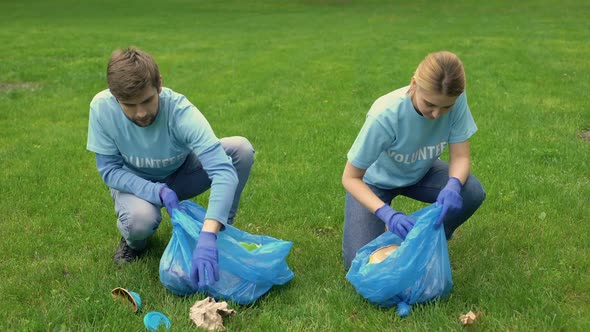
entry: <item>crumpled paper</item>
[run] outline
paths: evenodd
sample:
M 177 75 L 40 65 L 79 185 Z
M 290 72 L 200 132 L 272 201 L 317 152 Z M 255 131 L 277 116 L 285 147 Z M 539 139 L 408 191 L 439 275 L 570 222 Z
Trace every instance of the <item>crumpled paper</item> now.
M 473 311 L 471 311 L 466 314 L 460 316 L 460 320 L 463 326 L 469 326 L 473 324 L 477 318 L 479 318 L 484 314 L 481 312 L 476 313 L 478 314 L 473 313 Z
M 203 328 L 212 331 L 217 330 L 224 331 L 225 327 L 223 325 L 223 317 L 236 314 L 236 311 L 228 308 L 228 305 L 225 301 L 217 303 L 214 298 L 208 297 L 203 300 L 198 301 L 190 308 L 190 318 L 199 328 Z

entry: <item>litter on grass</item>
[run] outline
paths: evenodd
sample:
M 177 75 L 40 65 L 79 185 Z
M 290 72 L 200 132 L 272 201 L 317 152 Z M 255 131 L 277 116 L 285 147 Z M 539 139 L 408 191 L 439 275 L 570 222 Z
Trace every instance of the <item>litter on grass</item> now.
M 191 307 L 189 315 L 191 319 L 197 326 L 197 327 L 206 329 L 210 331 L 218 330 L 222 331 L 226 329 L 223 325 L 223 317 L 234 315 L 236 311 L 228 308 L 228 304 L 224 301 L 220 302 L 216 302 L 216 300 L 210 297 L 208 297 L 203 300 L 198 301 Z
M 135 313 L 139 312 L 142 303 L 139 294 L 121 287 L 116 287 L 111 292 L 111 296 L 116 300 L 120 300 L 121 302 L 129 304 L 132 308 Z
M 145 315 L 144 320 L 144 324 L 146 328 L 150 331 L 159 331 L 161 326 L 167 330 L 171 328 L 171 323 L 167 316 L 160 312 L 152 311 Z
M 460 316 L 460 320 L 463 326 L 470 326 L 474 323 L 476 319 L 480 318 L 483 314 L 482 312 L 478 312 L 477 314 L 472 311 L 471 311 L 466 314 Z

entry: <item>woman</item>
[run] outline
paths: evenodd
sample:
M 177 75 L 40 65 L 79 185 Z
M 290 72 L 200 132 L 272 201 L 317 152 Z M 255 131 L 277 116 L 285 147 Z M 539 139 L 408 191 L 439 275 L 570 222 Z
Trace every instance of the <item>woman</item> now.
M 413 226 L 414 221 L 402 212 L 394 210 L 390 205 L 395 196 L 402 195 L 427 203 L 439 202 L 444 207 L 435 227 L 442 225 L 449 240 L 455 229 L 468 219 L 477 209 L 485 198 L 485 192 L 480 182 L 470 172 L 470 156 L 469 139 L 477 130 L 466 100 L 465 89 L 466 82 L 463 64 L 455 54 L 446 51 L 429 54 L 418 66 L 409 86 L 403 87 L 377 99 L 369 111 L 363 126 L 347 156 L 348 160 L 343 173 L 342 182 L 347 192 L 345 204 L 345 222 L 343 242 L 344 267 L 348 269 L 358 250 L 384 232 L 384 223 L 388 230 L 404 239 Z M 449 150 L 449 163 L 438 159 L 448 144 Z

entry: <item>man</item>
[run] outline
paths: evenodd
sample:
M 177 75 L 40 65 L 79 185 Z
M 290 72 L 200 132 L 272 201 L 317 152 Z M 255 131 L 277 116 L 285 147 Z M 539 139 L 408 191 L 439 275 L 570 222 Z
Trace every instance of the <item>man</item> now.
M 219 278 L 217 244 L 217 233 L 227 224 L 232 224 L 254 160 L 254 150 L 249 141 L 242 137 L 217 138 L 204 115 L 182 95 L 162 86 L 162 79 L 155 61 L 149 54 L 136 48 L 115 51 L 111 56 L 107 69 L 108 89 L 98 93 L 91 101 L 87 149 L 95 153 L 98 171 L 109 188 L 114 201 L 118 227 L 122 235 L 120 244 L 113 258 L 117 265 L 132 261 L 141 255 L 146 248 L 147 238 L 155 232 L 162 218 L 160 209 L 163 205 L 171 217 L 173 209 L 179 208 L 179 201 L 193 197 L 211 189 L 207 213 L 192 259 L 191 279 L 195 287 L 203 287 L 214 283 Z

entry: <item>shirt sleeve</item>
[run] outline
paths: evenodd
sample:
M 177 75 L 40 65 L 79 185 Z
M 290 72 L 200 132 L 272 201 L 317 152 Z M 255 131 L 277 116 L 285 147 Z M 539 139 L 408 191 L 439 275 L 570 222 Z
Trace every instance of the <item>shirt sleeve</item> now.
M 375 117 L 369 115 L 360 131 L 347 155 L 348 161 L 357 168 L 363 169 L 367 169 L 378 159 L 380 155 L 395 139 L 395 135 L 391 130 L 387 130 Z
M 114 155 L 104 155 L 96 153 L 96 161 L 98 170 L 105 184 L 111 188 L 124 192 L 132 194 L 158 206 L 162 205 L 159 195 L 159 193 L 164 184 L 160 183 L 155 183 L 144 179 L 130 172 L 123 169 L 123 159 L 120 154 Z
M 210 149 L 213 145 L 219 143 L 219 139 L 215 135 L 209 123 L 202 113 L 183 96 L 182 96 L 176 104 L 174 115 L 174 121 L 176 130 L 174 134 L 181 143 L 183 145 L 187 146 L 199 155 L 205 151 Z
M 477 131 L 477 127 L 475 123 L 467 103 L 466 93 L 464 91 L 458 98 L 451 112 L 451 128 L 448 143 L 457 143 L 466 141 Z
M 233 166 L 231 159 L 225 152 L 220 142 L 199 154 L 195 149 L 198 158 L 212 183 L 210 191 L 209 202 L 205 218 L 215 220 L 226 226 L 229 214 L 233 201 L 238 182 L 237 172 Z
M 206 218 L 215 220 L 226 226 L 238 182 L 237 172 L 234 167 L 231 159 L 225 152 L 219 140 L 214 133 L 209 123 L 200 111 L 186 99 L 183 95 L 176 104 L 175 118 L 177 139 L 184 145 L 189 147 L 197 156 L 202 166 L 211 181 L 211 186 Z
M 100 120 L 99 103 L 92 102 L 90 108 L 87 143 L 87 150 L 100 154 L 107 155 L 113 155 L 119 153 L 114 140 L 111 136 L 110 137 L 102 125 Z

